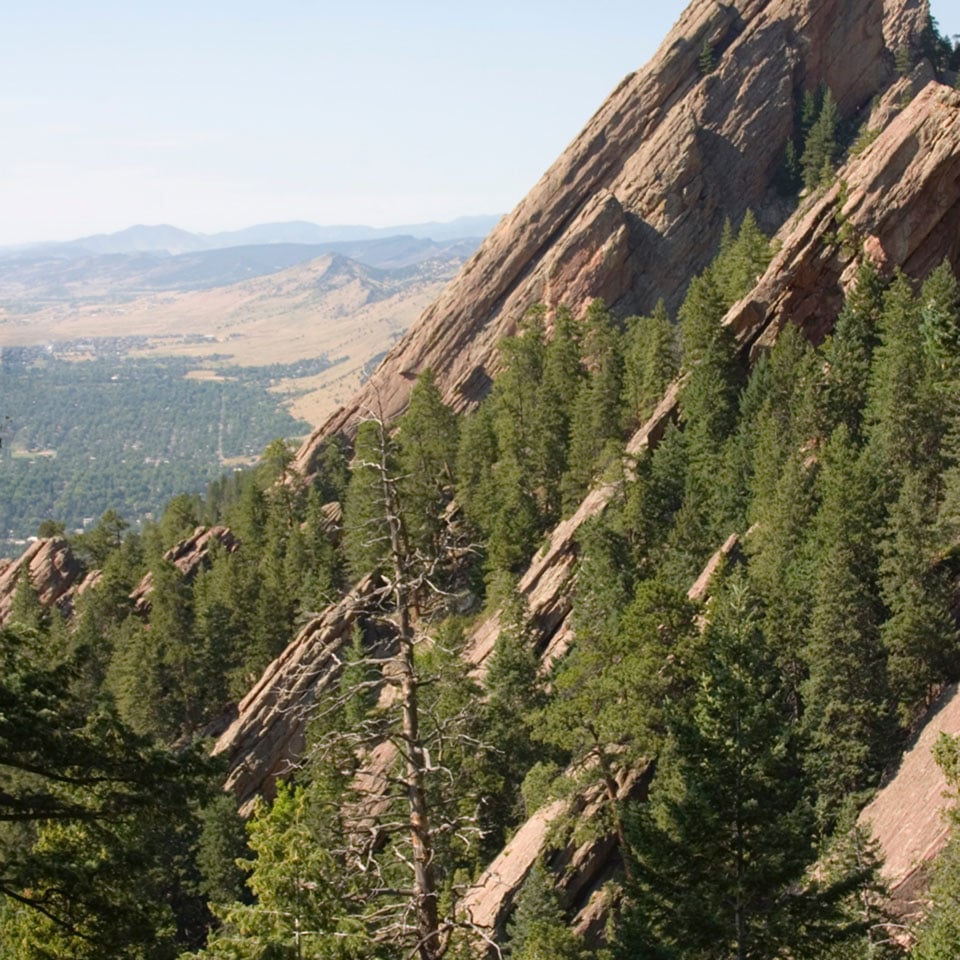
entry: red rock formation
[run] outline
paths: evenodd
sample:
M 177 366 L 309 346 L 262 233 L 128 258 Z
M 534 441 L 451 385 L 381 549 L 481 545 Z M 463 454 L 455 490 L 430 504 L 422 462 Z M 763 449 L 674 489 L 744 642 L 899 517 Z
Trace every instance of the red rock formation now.
M 336 674 L 338 653 L 350 639 L 354 624 L 367 608 L 379 584 L 374 577 L 366 577 L 342 600 L 308 623 L 279 657 L 270 664 L 260 679 L 239 704 L 236 718 L 219 738 L 213 749 L 214 755 L 225 755 L 230 766 L 224 788 L 235 791 L 243 813 L 249 813 L 257 794 L 271 795 L 275 778 L 288 772 L 302 756 L 306 730 L 317 695 Z
M 624 79 L 583 130 L 512 213 L 504 218 L 452 283 L 384 361 L 366 386 L 303 445 L 295 462 L 301 472 L 310 473 L 319 440 L 335 431 L 351 431 L 365 409 L 390 418 L 402 410 L 417 373 L 432 367 L 449 402 L 460 409 L 484 395 L 496 366 L 496 343 L 513 332 L 524 311 L 533 303 L 566 304 L 576 311 L 598 295 L 620 312 L 647 311 L 660 296 L 676 307 L 689 277 L 713 256 L 725 217 L 737 222 L 748 207 L 759 213 L 764 228 L 775 229 L 787 213 L 770 188 L 793 124 L 795 100 L 801 90 L 829 85 L 846 116 L 864 107 L 894 78 L 892 51 L 921 30 L 926 10 L 921 0 L 747 0 L 728 4 L 694 0 L 646 67 Z M 713 44 L 717 69 L 702 77 L 698 62 L 704 39 Z
M 192 578 L 207 559 L 212 543 L 218 542 L 229 552 L 236 550 L 240 544 L 229 529 L 221 525 L 211 527 L 198 527 L 192 536 L 181 541 L 164 554 L 164 558 L 170 562 L 187 578 Z M 151 606 L 150 595 L 153 588 L 153 575 L 147 572 L 130 596 L 137 613 L 144 616 L 149 613 Z
M 495 343 L 512 332 L 525 307 L 539 300 L 578 307 L 599 294 L 620 310 L 644 309 L 662 292 L 677 302 L 685 279 L 709 258 L 725 215 L 737 218 L 746 207 L 760 208 L 767 225 L 784 216 L 768 192 L 780 150 L 789 134 L 795 89 L 827 82 L 847 113 L 864 103 L 892 77 L 890 51 L 915 33 L 926 9 L 918 0 L 808 0 L 745 0 L 732 6 L 695 1 L 647 68 L 625 80 L 526 199 L 498 227 L 452 285 L 391 354 L 365 389 L 302 448 L 296 464 L 307 473 L 319 438 L 350 426 L 366 408 L 388 418 L 401 410 L 415 374 L 431 365 L 454 406 L 463 407 L 483 394 L 496 365 Z M 862 256 L 921 275 L 945 256 L 960 260 L 960 94 L 931 82 L 901 111 L 902 81 L 872 114 L 887 127 L 865 151 L 842 170 L 834 187 L 810 197 L 779 231 L 777 255 L 750 295 L 732 308 L 725 320 L 753 353 L 771 344 L 787 321 L 800 325 L 814 340 L 827 333 Z M 303 633 L 244 702 L 236 727 L 217 747 L 232 758 L 231 784 L 248 798 L 296 755 L 293 746 L 305 722 L 294 693 L 302 676 L 308 708 L 343 635 L 339 624 L 356 606 L 336 612 L 330 625 L 317 625 L 314 641 Z M 620 484 L 607 482 L 592 489 L 577 512 L 557 527 L 518 584 L 533 619 L 546 662 L 563 652 L 571 636 L 569 590 L 576 559 L 575 533 L 583 521 L 603 511 Z M 496 925 L 563 806 L 546 808 L 525 824 L 471 892 L 465 908 L 482 927 Z M 578 854 L 573 903 L 580 906 L 612 860 L 597 846 Z M 630 441 L 629 453 L 656 443 L 676 410 L 679 385 L 673 384 L 652 418 Z M 496 639 L 500 624 L 496 615 L 478 625 L 468 640 L 467 658 L 479 673 Z M 695 65 L 704 36 L 712 40 L 719 58 L 717 72 L 701 78 Z M 289 743 L 282 742 L 284 718 L 292 715 L 300 730 Z M 595 924 L 603 909 L 595 907 L 582 916 L 582 925 Z
M 770 346 L 785 323 L 792 322 L 802 327 L 812 339 L 819 340 L 829 330 L 863 256 L 869 256 L 888 273 L 898 266 L 911 276 L 924 276 L 945 257 L 960 265 L 960 93 L 932 81 L 896 116 L 865 152 L 840 170 L 835 184 L 822 194 L 808 200 L 776 237 L 781 247 L 753 291 L 730 311 L 726 319 L 743 343 L 755 342 L 755 349 Z
M 82 568 L 65 539 L 55 537 L 40 539 L 31 544 L 20 557 L 0 570 L 0 624 L 4 623 L 8 617 L 21 572 L 25 568 L 29 569 L 30 578 L 42 606 L 49 608 L 63 601 L 71 589 L 79 580 L 82 574 Z
M 960 735 L 960 691 L 955 683 L 947 689 L 932 708 L 922 728 L 903 755 L 893 776 L 861 813 L 860 822 L 868 827 L 879 844 L 883 859 L 881 874 L 887 885 L 896 912 L 902 915 L 917 912 L 917 901 L 927 886 L 931 863 L 947 841 L 949 830 L 945 815 L 947 780 L 934 760 L 932 750 L 940 734 Z

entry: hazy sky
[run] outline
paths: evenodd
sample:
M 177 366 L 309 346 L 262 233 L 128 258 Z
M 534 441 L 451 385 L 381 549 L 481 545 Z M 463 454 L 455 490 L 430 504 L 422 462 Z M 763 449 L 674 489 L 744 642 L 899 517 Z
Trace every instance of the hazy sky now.
M 67 238 L 144 223 L 168 223 L 206 233 L 274 220 L 384 225 L 507 211 L 518 202 L 624 75 L 646 63 L 683 9 L 687 0 L 591 0 L 488 0 L 467 4 L 451 0 L 371 0 L 361 3 L 326 0 L 171 0 L 149 4 L 134 0 L 22 0 L 5 11 L 0 41 L 0 244 Z M 938 0 L 945 13 L 960 0 Z

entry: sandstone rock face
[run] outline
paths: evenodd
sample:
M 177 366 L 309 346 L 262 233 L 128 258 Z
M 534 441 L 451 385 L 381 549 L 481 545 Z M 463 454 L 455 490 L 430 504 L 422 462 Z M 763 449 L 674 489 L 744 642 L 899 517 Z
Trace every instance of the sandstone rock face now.
M 786 322 L 802 327 L 811 339 L 818 340 L 832 327 L 845 290 L 854 278 L 863 256 L 869 256 L 884 271 L 901 268 L 910 276 L 923 277 L 946 257 L 956 267 L 960 261 L 960 93 L 932 81 L 896 116 L 868 148 L 839 171 L 836 183 L 827 191 L 806 201 L 778 234 L 781 248 L 750 295 L 731 309 L 726 319 L 744 344 L 753 344 L 754 350 L 770 346 Z
M 30 578 L 42 606 L 49 608 L 64 600 L 82 575 L 82 568 L 65 539 L 55 537 L 36 540 L 16 561 L 5 566 L 0 573 L 0 626 L 7 620 L 21 572 L 25 568 L 29 569 Z
M 862 256 L 871 256 L 889 270 L 898 266 L 920 275 L 948 255 L 956 265 L 960 251 L 960 94 L 931 82 L 908 104 L 864 153 L 841 170 L 835 186 L 808 199 L 777 234 L 779 252 L 749 295 L 731 308 L 725 320 L 735 330 L 745 349 L 756 351 L 772 344 L 787 321 L 798 324 L 815 340 L 827 333 Z M 347 613 L 333 609 L 331 625 L 318 630 L 315 644 L 303 633 L 241 705 L 241 717 L 217 747 L 232 757 L 231 784 L 247 799 L 295 757 L 306 714 L 318 687 L 312 685 L 329 670 L 329 658 L 345 635 L 337 625 Z M 603 512 L 620 484 L 612 482 L 595 485 L 576 512 L 554 530 L 546 547 L 533 560 L 517 586 L 528 607 L 545 665 L 563 653 L 571 638 L 569 593 L 576 560 L 575 534 L 584 521 Z M 493 927 L 500 921 L 523 877 L 543 848 L 549 825 L 566 807 L 542 810 L 518 831 L 509 848 L 481 878 L 466 905 L 478 924 Z M 680 382 L 670 385 L 652 418 L 627 442 L 629 455 L 656 445 L 677 410 Z M 601 844 L 581 853 L 577 907 L 616 861 L 615 849 Z M 467 641 L 466 655 L 476 674 L 481 675 L 500 628 L 497 615 L 479 623 Z M 583 927 L 595 925 L 604 912 L 596 902 L 584 907 Z M 713 567 L 691 589 L 691 596 L 703 598 Z M 376 777 L 391 760 L 387 750 L 366 774 Z M 737 548 L 737 537 L 730 538 L 714 561 Z M 307 677 L 305 700 L 296 701 L 299 677 Z M 294 717 L 294 735 L 286 742 L 284 724 Z M 309 668 L 300 668 L 299 657 L 308 657 Z M 924 847 L 932 852 L 939 840 Z
M 862 812 L 859 821 L 868 827 L 879 844 L 883 858 L 882 873 L 897 913 L 904 914 L 917 913 L 918 901 L 927 885 L 931 863 L 948 839 L 949 825 L 944 813 L 948 803 L 946 778 L 934 760 L 932 750 L 940 734 L 960 735 L 960 693 L 955 683 L 947 689 L 932 708 L 921 730 L 903 756 L 894 775 Z
M 221 544 L 227 551 L 232 552 L 240 546 L 230 529 L 221 525 L 212 527 L 198 527 L 192 536 L 178 543 L 164 554 L 164 558 L 170 562 L 188 579 L 192 578 L 206 560 L 212 545 L 216 542 Z M 131 594 L 135 609 L 141 615 L 147 615 L 151 608 L 150 594 L 153 588 L 153 575 L 148 572 Z
M 369 608 L 371 598 L 380 584 L 374 577 L 366 577 L 342 600 L 308 623 L 278 658 L 271 663 L 260 679 L 239 704 L 236 718 L 219 738 L 213 749 L 214 755 L 225 755 L 230 765 L 224 788 L 236 792 L 242 813 L 248 814 L 258 793 L 271 795 L 276 777 L 288 772 L 302 756 L 307 725 L 312 715 L 316 697 L 335 676 L 338 663 L 337 654 L 350 640 L 353 626 L 364 611 Z
M 737 222 L 748 207 L 758 213 L 763 227 L 773 231 L 787 213 L 770 188 L 786 143 L 793 131 L 794 105 L 802 91 L 828 84 L 846 116 L 864 108 L 893 79 L 893 51 L 922 28 L 926 8 L 920 0 L 738 0 L 734 3 L 694 0 L 646 67 L 624 79 L 583 130 L 512 213 L 504 218 L 458 276 L 394 349 L 361 392 L 308 440 L 297 456 L 296 467 L 309 474 L 318 441 L 336 431 L 350 432 L 366 410 L 391 419 L 404 408 L 413 379 L 428 366 L 434 370 L 449 402 L 461 409 L 484 396 L 496 367 L 496 344 L 514 331 L 525 310 L 534 303 L 567 304 L 576 312 L 597 296 L 622 313 L 648 311 L 661 295 L 675 308 L 692 273 L 702 268 L 714 253 L 725 217 Z M 704 39 L 714 45 L 715 71 L 702 77 L 698 62 Z
M 387 359 L 366 388 L 299 451 L 297 466 L 309 473 L 316 444 L 332 431 L 349 431 L 364 411 L 388 418 L 401 411 L 416 374 L 430 365 L 454 407 L 463 408 L 483 395 L 496 368 L 496 342 L 513 331 L 525 308 L 536 301 L 579 307 L 598 295 L 623 312 L 645 310 L 663 293 L 676 305 L 685 279 L 711 257 L 725 216 L 736 220 L 748 206 L 760 211 L 764 227 L 778 227 L 778 253 L 749 296 L 731 308 L 726 319 L 751 357 L 771 345 L 786 322 L 796 323 L 815 341 L 828 332 L 863 255 L 885 268 L 921 275 L 946 256 L 960 262 L 960 95 L 917 74 L 896 83 L 874 108 L 871 122 L 886 128 L 868 148 L 841 171 L 834 186 L 809 197 L 789 220 L 769 190 L 781 149 L 790 133 L 796 91 L 826 82 L 848 114 L 885 89 L 892 76 L 892 50 L 917 33 L 926 11 L 920 0 L 808 0 L 748 0 L 725 6 L 698 0 L 687 10 L 649 67 L 626 79 L 515 212 L 505 218 L 452 285 Z M 307 715 L 362 604 L 349 598 L 300 635 L 240 706 L 239 718 L 216 747 L 231 758 L 230 784 L 246 802 L 296 759 Z M 544 664 L 563 654 L 572 637 L 569 594 L 576 561 L 575 534 L 584 521 L 603 512 L 620 485 L 613 482 L 594 486 L 575 514 L 558 526 L 519 582 Z M 574 803 L 587 812 L 593 799 L 584 797 L 546 807 L 527 822 L 470 891 L 463 908 L 481 928 L 496 929 L 532 863 L 544 849 L 550 825 Z M 580 930 L 601 926 L 606 906 L 591 894 L 616 865 L 618 854 L 608 839 L 563 855 L 570 858 L 568 904 L 577 910 Z M 628 454 L 654 446 L 677 413 L 680 383 L 672 384 L 650 421 L 629 440 Z M 479 676 L 500 630 L 497 615 L 477 625 L 468 640 L 466 657 Z M 695 65 L 705 36 L 718 54 L 718 70 L 702 78 Z M 364 774 L 375 778 L 390 762 L 386 747 Z M 690 590 L 699 600 L 708 588 L 712 566 Z M 732 535 L 712 562 L 718 563 L 739 545 Z

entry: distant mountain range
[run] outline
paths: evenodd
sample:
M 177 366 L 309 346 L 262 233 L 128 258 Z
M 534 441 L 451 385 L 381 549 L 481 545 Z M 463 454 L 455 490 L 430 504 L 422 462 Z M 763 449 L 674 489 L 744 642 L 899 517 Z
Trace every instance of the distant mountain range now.
M 62 257 L 91 255 L 147 253 L 175 255 L 243 246 L 291 244 L 306 245 L 351 243 L 403 236 L 440 242 L 469 238 L 483 238 L 499 220 L 499 215 L 463 216 L 448 222 L 434 222 L 378 228 L 360 225 L 321 226 L 307 221 L 296 221 L 261 224 L 239 230 L 207 234 L 192 233 L 170 225 L 135 225 L 115 233 L 94 235 L 67 242 L 55 242 L 0 248 L 0 259 L 40 253 Z
M 463 217 L 448 223 L 429 223 L 389 228 L 358 226 L 325 227 L 303 222 L 257 225 L 243 230 L 210 235 L 193 234 L 171 226 L 135 226 L 113 234 L 92 236 L 65 243 L 51 243 L 0 250 L 0 308 L 16 314 L 45 304 L 124 300 L 151 293 L 212 289 L 280 271 L 331 253 L 346 257 L 366 267 L 418 276 L 420 264 L 467 260 L 496 221 L 496 217 Z

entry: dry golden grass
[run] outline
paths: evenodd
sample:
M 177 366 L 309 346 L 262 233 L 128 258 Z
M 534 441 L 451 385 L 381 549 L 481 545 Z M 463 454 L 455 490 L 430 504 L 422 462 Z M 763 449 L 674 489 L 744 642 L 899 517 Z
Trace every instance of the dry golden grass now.
M 220 377 L 219 364 L 255 366 L 289 363 L 322 355 L 341 360 L 319 375 L 281 382 L 273 389 L 286 397 L 292 413 L 316 427 L 359 387 L 365 365 L 389 348 L 434 299 L 460 266 L 455 261 L 437 268 L 424 278 L 411 281 L 377 281 L 343 270 L 342 261 L 326 256 L 277 273 L 210 290 L 152 295 L 121 303 L 107 302 L 81 305 L 53 304 L 26 314 L 0 313 L 0 346 L 24 346 L 94 337 L 147 337 L 150 346 L 138 352 L 147 355 L 177 355 L 197 358 L 196 377 Z

